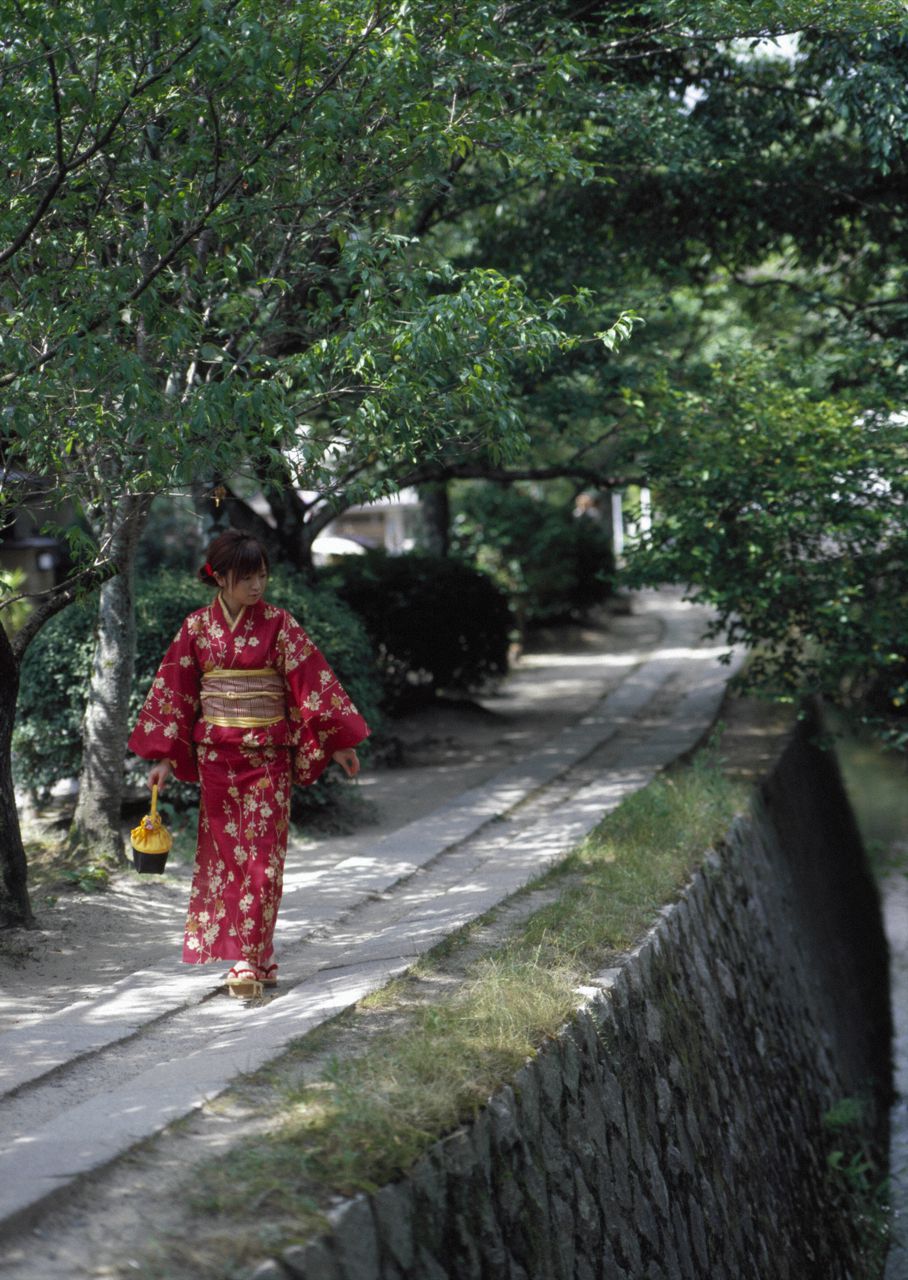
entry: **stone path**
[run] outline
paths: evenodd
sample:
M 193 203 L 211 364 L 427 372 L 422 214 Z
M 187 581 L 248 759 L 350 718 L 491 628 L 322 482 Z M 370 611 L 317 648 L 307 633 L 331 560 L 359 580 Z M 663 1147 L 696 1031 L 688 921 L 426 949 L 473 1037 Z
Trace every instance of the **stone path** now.
M 237 1075 L 256 1069 L 298 1037 L 381 986 L 450 933 L 512 894 L 576 844 L 608 811 L 702 737 L 712 722 L 732 670 L 717 661 L 723 649 L 701 643 L 706 613 L 681 604 L 675 594 L 653 594 L 640 603 L 661 623 L 661 641 L 625 666 L 611 656 L 584 658 L 585 714 L 506 769 L 444 801 L 432 813 L 359 845 L 355 855 L 290 864 L 279 929 L 281 985 L 275 998 L 252 1007 L 223 998 L 220 972 L 177 969 L 171 948 L 154 963 L 93 992 L 92 999 L 48 1009 L 0 1034 L 0 1233 L 27 1225 L 60 1193 L 224 1090 Z M 531 662 L 526 695 L 541 697 L 544 675 L 534 684 Z

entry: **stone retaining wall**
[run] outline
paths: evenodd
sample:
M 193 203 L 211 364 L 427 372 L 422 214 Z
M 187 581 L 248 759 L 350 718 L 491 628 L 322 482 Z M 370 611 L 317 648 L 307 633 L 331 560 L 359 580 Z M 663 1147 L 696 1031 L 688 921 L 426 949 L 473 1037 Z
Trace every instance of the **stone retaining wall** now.
M 474 1123 L 435 1145 L 405 1181 L 345 1205 L 335 1216 L 333 1234 L 263 1265 L 255 1275 L 313 1280 L 673 1280 L 677 1277 L 741 1280 L 811 1280 L 862 1275 L 853 1223 L 830 1201 L 823 1116 L 835 1102 L 867 1093 L 875 1100 L 866 1133 L 885 1149 L 885 1105 L 889 1090 L 889 1019 L 885 946 L 877 899 L 832 756 L 815 749 L 803 729 L 796 734 L 761 791 L 752 816 L 735 824 L 723 849 L 709 856 L 680 902 L 665 911 L 659 925 L 621 967 L 600 976 L 600 991 L 575 1021 L 496 1095 Z

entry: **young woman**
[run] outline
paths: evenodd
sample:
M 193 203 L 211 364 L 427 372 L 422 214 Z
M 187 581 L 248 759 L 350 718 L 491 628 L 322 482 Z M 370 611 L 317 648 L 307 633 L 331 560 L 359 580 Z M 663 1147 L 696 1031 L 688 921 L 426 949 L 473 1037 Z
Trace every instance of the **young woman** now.
M 131 750 L 153 764 L 147 782 L 162 790 L 171 774 L 183 781 L 201 783 L 198 844 L 183 950 L 184 962 L 235 961 L 226 980 L 230 994 L 247 998 L 276 983 L 277 966 L 273 959 L 273 936 L 281 895 L 292 783 L 312 784 L 333 759 L 352 778 L 360 768 L 355 748 L 370 731 L 320 652 L 291 614 L 264 601 L 269 568 L 266 552 L 255 539 L 232 529 L 211 542 L 200 578 L 219 589 L 212 603 L 187 617 L 165 655 L 128 744 Z

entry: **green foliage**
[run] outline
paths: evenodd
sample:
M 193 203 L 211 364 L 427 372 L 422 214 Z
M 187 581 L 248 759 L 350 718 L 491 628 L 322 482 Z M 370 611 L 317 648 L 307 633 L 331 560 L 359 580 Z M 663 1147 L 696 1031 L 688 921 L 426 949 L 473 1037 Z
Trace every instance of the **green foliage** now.
M 823 1116 L 823 1125 L 825 1129 L 834 1134 L 845 1132 L 853 1128 L 860 1127 L 866 1123 L 870 1106 L 867 1099 L 858 1097 L 847 1097 L 838 1100 Z
M 27 650 L 21 669 L 16 721 L 13 736 L 13 765 L 17 783 L 44 799 L 57 781 L 77 776 L 81 765 L 82 740 L 81 731 L 87 687 L 91 672 L 97 611 L 96 599 L 92 597 L 66 608 L 42 628 Z
M 697 584 L 722 607 L 746 609 L 748 637 L 777 655 L 765 669 L 769 688 L 878 690 L 887 715 L 907 699 L 894 623 L 907 591 L 895 493 L 867 495 L 870 475 L 901 475 L 895 425 L 880 418 L 902 396 L 908 347 L 906 30 L 903 5 L 891 1 L 716 3 L 668 0 L 599 7 L 501 6 L 482 0 L 379 7 L 361 0 L 325 5 L 180 0 L 163 11 L 125 0 L 46 7 L 24 0 L 10 17 L 0 64 L 0 162 L 10 190 L 0 209 L 0 386 L 15 387 L 0 432 L 3 465 L 51 479 L 97 517 L 117 494 L 205 487 L 214 476 L 237 477 L 274 497 L 278 527 L 300 546 L 298 524 L 411 483 L 510 471 L 570 475 L 584 485 L 652 482 L 679 536 L 672 556 L 644 565 Z M 709 504 L 728 494 L 747 538 L 693 537 L 703 457 L 716 451 Z M 753 432 L 731 377 L 740 351 L 757 351 L 773 365 Z M 807 526 L 814 501 L 850 549 L 836 564 Z M 849 422 L 866 411 L 876 416 L 867 456 L 835 474 L 830 458 L 861 451 Z M 793 501 L 801 549 L 785 548 L 779 508 Z M 796 481 L 781 487 L 767 459 L 779 455 Z M 294 488 L 316 491 L 287 520 Z M 788 32 L 798 38 L 772 51 L 761 39 Z M 79 557 L 105 554 L 81 535 Z M 615 357 L 642 314 L 647 326 Z
M 86 893 L 102 892 L 109 886 L 110 876 L 109 869 L 100 864 L 90 863 L 84 866 L 64 869 L 60 874 L 61 880 Z
M 93 597 L 57 614 L 39 633 L 27 651 L 23 664 L 13 748 L 17 782 L 42 797 L 60 780 L 77 776 L 81 766 L 81 726 L 92 659 L 96 604 Z M 357 619 L 328 589 L 303 586 L 278 572 L 268 597 L 292 612 L 305 625 L 368 720 L 377 723 L 380 688 L 367 639 Z M 130 718 L 135 720 L 163 655 L 186 615 L 210 601 L 211 590 L 190 576 L 166 570 L 140 580 L 136 594 L 137 658 L 130 702 Z M 168 798 L 187 802 L 196 792 L 172 779 L 168 787 Z
M 830 1205 L 838 1208 L 844 1221 L 848 1223 L 860 1244 L 860 1255 L 865 1266 L 862 1274 L 868 1277 L 882 1276 L 890 1242 L 889 1186 L 874 1148 L 873 1125 L 873 1104 L 866 1097 L 846 1097 L 837 1101 L 822 1118 L 828 1148 L 827 1155 L 826 1180 Z
M 902 166 L 905 150 L 908 145 L 908 93 L 905 82 L 905 64 L 908 57 L 908 25 L 905 21 L 906 13 L 903 8 L 901 28 L 872 32 L 844 41 L 834 42 L 820 54 L 827 58 L 844 55 L 853 64 L 850 76 L 833 79 L 829 87 L 831 103 L 859 140 L 870 164 L 886 177 Z
M 168 570 L 163 570 L 156 574 L 144 576 L 137 580 L 135 593 L 136 643 L 135 673 L 130 702 L 130 721 L 137 716 L 166 649 L 175 637 L 187 615 L 209 603 L 212 598 L 212 590 L 191 575 Z
M 694 25 L 702 35 L 716 39 L 746 36 L 752 40 L 805 29 L 814 29 L 827 33 L 865 29 L 878 24 L 896 24 L 904 20 L 904 7 L 900 0 L 695 0 L 657 0 L 647 6 L 648 11 L 666 20 Z
M 617 362 L 581 345 L 526 384 L 522 412 L 533 441 L 527 462 L 536 469 L 581 460 L 624 488 L 647 481 L 656 491 L 661 526 L 634 566 L 634 582 L 689 582 L 759 654 L 749 674 L 768 691 L 793 698 L 816 688 L 838 697 L 842 684 L 889 742 L 908 746 L 900 711 L 908 701 L 902 619 L 908 592 L 904 538 L 905 423 L 886 416 L 903 405 L 908 342 L 905 84 L 908 47 L 903 4 L 698 4 L 672 0 L 625 9 L 599 31 L 616 38 L 620 25 L 641 35 L 640 57 L 623 63 L 621 47 L 601 77 L 601 106 L 590 115 L 602 183 L 561 182 L 515 194 L 490 217 L 472 216 L 468 261 L 492 261 L 504 271 L 520 273 L 533 294 L 578 278 L 600 299 L 619 297 L 648 320 Z M 773 47 L 760 38 L 789 31 L 798 37 Z
M 434 695 L 439 690 L 471 691 L 506 672 L 511 618 L 506 600 L 488 577 L 458 560 L 414 553 L 395 557 L 377 551 L 362 557 L 349 557 L 327 576 L 362 621 L 378 656 L 386 697 L 393 706 Z
M 746 46 L 681 38 L 676 30 L 654 37 L 652 54 L 636 77 L 646 85 L 646 109 L 610 133 L 603 120 L 598 138 L 601 163 L 621 178 L 610 186 L 556 185 L 543 196 L 537 189 L 501 208 L 495 222 L 475 220 L 482 241 L 475 255 L 523 272 L 534 290 L 546 282 L 557 288 L 578 271 L 578 245 L 587 284 L 627 294 L 647 315 L 648 327 L 620 363 L 596 366 L 581 350 L 529 390 L 541 424 L 533 445 L 544 444 L 556 460 L 568 445 L 599 465 L 628 468 L 631 478 L 647 475 L 647 434 L 639 432 L 640 408 L 651 419 L 663 411 L 658 396 L 668 365 L 673 383 L 696 384 L 705 349 L 770 335 L 773 324 L 780 343 L 818 334 L 819 307 L 814 307 L 809 331 L 802 322 L 806 306 L 760 307 L 759 298 L 797 297 L 802 280 L 792 262 L 845 247 L 846 237 L 858 238 L 858 226 L 822 195 L 834 171 L 836 183 L 849 171 L 856 187 L 855 155 L 826 99 L 805 105 L 818 76 L 846 83 L 845 60 L 861 67 L 865 53 L 867 80 L 884 55 L 882 38 L 872 60 L 866 49 L 815 35 L 802 39 L 801 56 L 766 57 Z M 741 277 L 747 267 L 784 248 L 784 262 L 768 264 L 783 279 L 776 290 L 750 288 Z M 730 31 L 744 13 L 729 6 L 681 6 L 673 8 L 675 19 L 685 10 L 693 32 L 724 10 Z M 747 6 L 757 28 L 767 17 Z M 824 336 L 829 336 L 831 311 L 826 310 Z M 774 16 L 795 10 L 783 4 Z
M 561 324 L 573 297 L 531 299 L 520 279 L 481 265 L 460 270 L 426 233 L 445 211 L 455 182 L 478 167 L 494 172 L 500 192 L 562 173 L 580 182 L 593 178 L 583 109 L 585 32 L 546 6 L 528 17 L 481 0 L 376 7 L 368 0 L 288 6 L 275 0 L 214 5 L 187 0 L 152 10 L 131 0 L 77 0 L 49 14 L 30 0 L 8 15 L 0 61 L 0 165 L 9 183 L 0 211 L 0 386 L 14 386 L 0 440 L 6 464 L 48 478 L 96 516 L 124 493 L 168 491 L 247 466 L 257 478 L 277 477 L 351 501 L 395 490 L 400 471 L 482 445 L 494 457 L 509 457 L 526 439 L 513 396 L 519 377 L 575 341 Z M 624 337 L 633 319 L 622 316 L 602 340 Z
M 595 519 L 574 515 L 573 505 L 539 498 L 515 488 L 478 482 L 461 488 L 457 493 L 454 532 L 459 550 L 508 592 L 518 616 L 527 624 L 581 617 L 590 607 L 607 599 L 614 575 L 614 558 L 606 532 Z
M 32 606 L 29 601 L 15 599 L 23 592 L 26 585 L 26 575 L 22 569 L 0 570 L 0 624 L 7 628 L 10 635 L 14 634 L 30 615 Z M 14 599 L 15 603 L 6 603 Z
M 741 355 L 731 367 L 717 365 L 709 382 L 697 391 L 671 391 L 663 403 L 659 424 L 647 433 L 646 453 L 663 515 L 629 562 L 631 583 L 677 581 L 689 584 L 693 598 L 716 606 L 716 632 L 757 649 L 748 672 L 749 684 L 792 700 L 806 691 L 840 698 L 844 690 L 856 698 L 882 688 L 890 717 L 908 704 L 908 685 L 903 640 L 908 587 L 904 514 L 908 500 L 908 427 L 902 414 L 861 412 L 855 400 L 820 398 L 802 387 L 787 385 L 771 367 Z M 902 745 L 908 734 L 895 726 L 889 736 Z

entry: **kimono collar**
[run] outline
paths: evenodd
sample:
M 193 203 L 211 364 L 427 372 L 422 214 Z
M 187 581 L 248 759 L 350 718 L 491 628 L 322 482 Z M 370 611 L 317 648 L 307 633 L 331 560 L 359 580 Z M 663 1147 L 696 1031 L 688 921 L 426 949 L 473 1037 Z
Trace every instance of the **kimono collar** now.
M 223 618 L 227 626 L 231 633 L 234 633 L 240 622 L 248 612 L 254 613 L 262 603 L 261 599 L 251 606 L 243 606 L 236 615 L 231 614 L 221 592 L 218 592 L 215 599 L 220 609 Z

